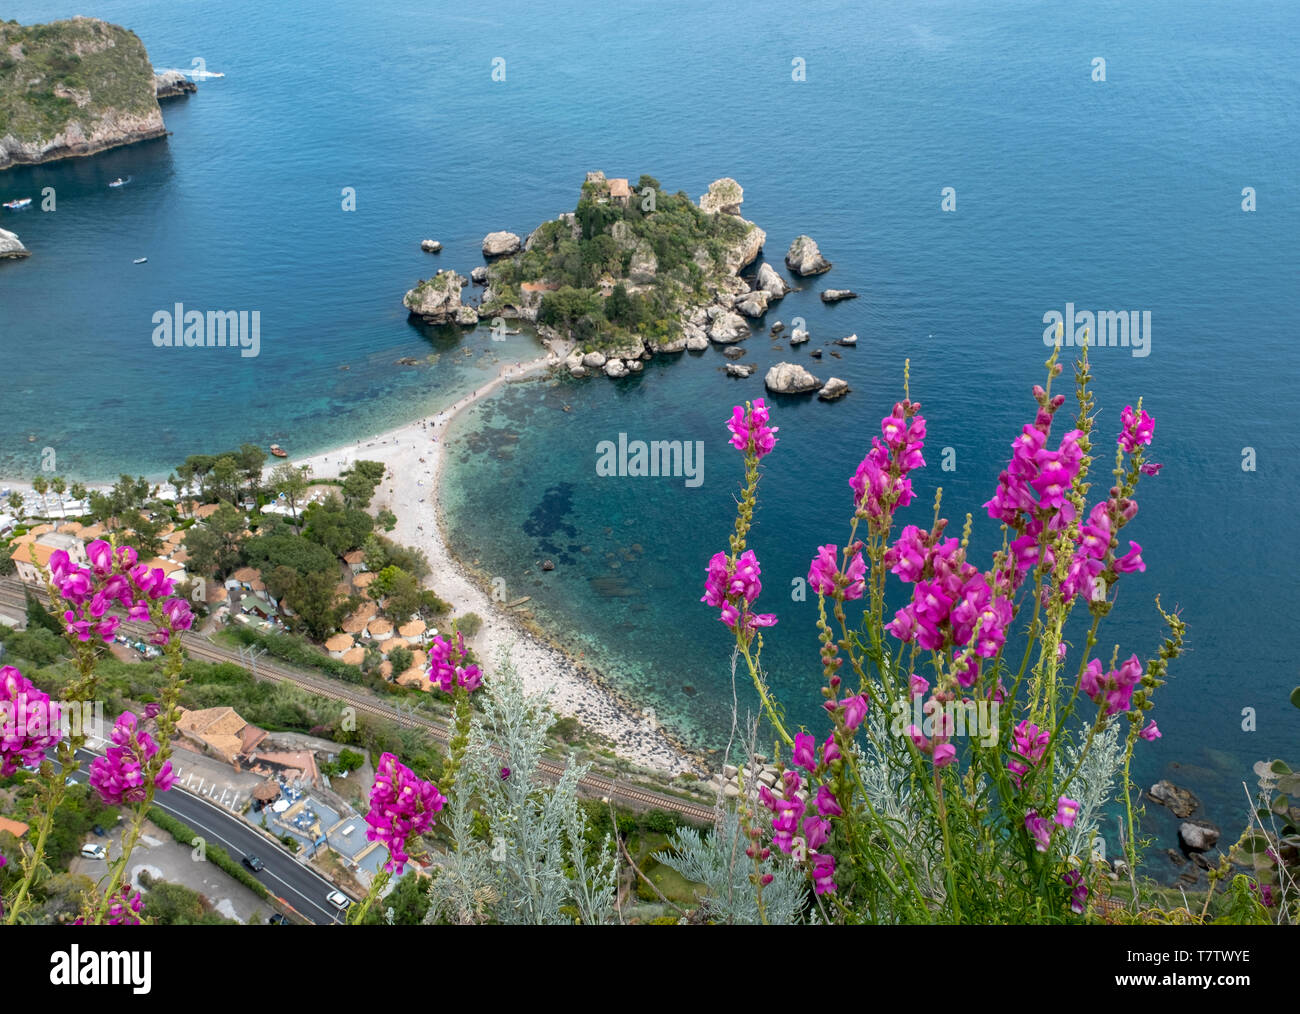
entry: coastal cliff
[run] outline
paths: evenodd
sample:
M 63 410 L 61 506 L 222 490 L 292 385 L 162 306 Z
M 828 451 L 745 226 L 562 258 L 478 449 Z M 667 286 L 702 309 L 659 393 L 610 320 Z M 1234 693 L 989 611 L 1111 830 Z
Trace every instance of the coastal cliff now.
M 131 31 L 93 18 L 79 17 L 42 25 L 22 26 L 13 21 L 0 23 L 0 169 L 84 155 L 163 136 L 166 132 L 158 101 L 154 72 L 142 41 Z
M 14 233 L 0 228 L 0 260 L 9 259 L 19 259 L 29 256 L 29 252 L 19 240 L 18 236 Z

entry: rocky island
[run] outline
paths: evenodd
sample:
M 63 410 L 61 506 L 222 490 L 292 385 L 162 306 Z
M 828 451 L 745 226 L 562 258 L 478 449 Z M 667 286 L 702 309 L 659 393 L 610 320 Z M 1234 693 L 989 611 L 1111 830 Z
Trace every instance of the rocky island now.
M 732 346 L 752 336 L 749 321 L 760 317 L 794 288 L 768 263 L 762 264 L 752 280 L 739 275 L 758 258 L 766 239 L 766 232 L 740 215 L 744 189 L 732 178 L 717 179 L 695 203 L 684 192 L 668 193 L 652 176 L 642 175 L 633 188 L 627 178 L 607 178 L 603 172 L 588 172 L 576 208 L 538 226 L 524 239 L 506 230 L 486 234 L 481 247 L 486 264 L 473 268 L 471 282 L 485 287 L 478 307 L 462 302 L 462 292 L 471 281 L 454 271 L 442 270 L 404 294 L 404 306 L 427 324 L 473 326 L 481 319 L 515 319 L 534 322 L 541 337 L 573 343 L 563 365 L 574 378 L 601 372 L 614 379 L 640 372 L 653 356 L 705 350 L 711 343 L 725 347 L 730 359 L 744 354 Z M 798 236 L 785 258 L 796 274 L 820 273 L 830 269 L 811 237 Z M 821 389 L 823 384 L 800 367 L 782 364 L 787 370 L 769 372 L 768 387 L 776 393 L 798 393 Z M 726 368 L 731 377 L 750 377 L 756 367 L 731 363 Z M 842 397 L 849 387 L 836 379 L 826 400 Z M 805 330 L 794 330 L 791 345 L 809 340 Z
M 9 259 L 17 259 L 27 257 L 30 253 L 19 240 L 19 236 L 0 227 L 0 260 Z
M 144 45 L 133 32 L 97 19 L 78 17 L 41 25 L 21 26 L 16 21 L 0 22 L 0 169 L 86 155 L 163 136 L 166 132 L 157 97 L 163 89 L 175 95 L 189 89 L 175 81 L 158 83 Z

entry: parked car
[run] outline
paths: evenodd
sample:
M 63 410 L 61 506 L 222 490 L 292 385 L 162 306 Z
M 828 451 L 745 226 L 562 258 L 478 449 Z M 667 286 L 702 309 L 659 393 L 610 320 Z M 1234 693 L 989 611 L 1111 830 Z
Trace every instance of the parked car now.
M 284 914 L 278 913 L 274 913 L 268 920 L 268 924 L 273 925 L 290 925 L 290 920 Z
M 264 865 L 260 858 L 254 855 L 244 855 L 242 862 L 247 868 L 256 873 L 260 872 L 264 869 Z
M 106 849 L 102 845 L 95 843 L 88 843 L 83 845 L 80 851 L 80 855 L 84 858 L 101 860 L 106 859 L 107 855 Z
M 338 890 L 333 890 L 327 896 L 327 901 L 332 905 L 341 911 L 345 911 L 351 904 L 351 899 Z
M 92 830 L 94 834 L 101 837 L 105 837 L 107 833 L 101 824 L 97 824 L 93 826 Z

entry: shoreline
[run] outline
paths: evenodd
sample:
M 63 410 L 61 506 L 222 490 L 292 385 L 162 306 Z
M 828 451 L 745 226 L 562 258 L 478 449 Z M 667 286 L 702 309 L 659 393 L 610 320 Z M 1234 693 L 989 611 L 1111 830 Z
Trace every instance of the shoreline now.
M 671 740 L 660 727 L 652 731 L 645 719 L 633 713 L 635 706 L 607 684 L 599 674 L 572 657 L 564 648 L 527 627 L 481 588 L 471 569 L 450 547 L 438 491 L 443 480 L 444 440 L 453 421 L 469 406 L 505 383 L 535 379 L 540 370 L 562 364 L 566 350 L 501 368 L 487 384 L 442 410 L 383 433 L 307 457 L 290 459 L 295 466 L 309 464 L 317 476 L 333 475 L 359 459 L 382 461 L 393 475 L 378 486 L 372 508 L 391 510 L 399 520 L 391 536 L 399 543 L 423 549 L 428 559 L 438 595 L 452 603 L 455 616 L 473 612 L 482 619 L 482 627 L 470 640 L 482 664 L 494 670 L 505 658 L 516 668 L 528 692 L 544 694 L 556 715 L 575 717 L 587 730 L 610 742 L 618 756 L 670 776 L 684 771 L 707 772 L 702 756 Z
M 572 343 L 541 340 L 548 353 L 523 362 L 500 365 L 494 378 L 450 405 L 383 432 L 311 454 L 268 461 L 267 468 L 286 461 L 296 466 L 310 465 L 314 477 L 331 478 L 358 459 L 382 461 L 392 475 L 378 485 L 371 506 L 375 512 L 387 507 L 399 520 L 390 537 L 400 544 L 421 548 L 428 558 L 433 582 L 440 597 L 451 603 L 455 617 L 473 612 L 483 620 L 480 630 L 469 640 L 482 665 L 493 672 L 505 657 L 515 667 L 529 693 L 542 693 L 557 716 L 575 717 L 585 730 L 609 742 L 618 757 L 668 776 L 688 772 L 707 777 L 710 768 L 704 751 L 693 749 L 668 736 L 661 726 L 653 730 L 632 701 L 609 685 L 600 673 L 579 661 L 537 626 L 534 631 L 489 596 L 476 579 L 472 568 L 451 549 L 438 493 L 443 477 L 443 439 L 453 421 L 468 407 L 505 383 L 535 379 L 542 370 L 562 365 Z M 0 480 L 15 491 L 31 491 L 31 480 Z M 164 477 L 145 477 L 149 482 L 166 483 Z M 89 482 L 91 488 L 105 484 Z

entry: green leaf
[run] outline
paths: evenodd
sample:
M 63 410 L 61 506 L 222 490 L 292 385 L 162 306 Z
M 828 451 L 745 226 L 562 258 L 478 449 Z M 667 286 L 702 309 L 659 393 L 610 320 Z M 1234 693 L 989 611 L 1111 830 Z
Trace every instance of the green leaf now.
M 1292 692 L 1290 696 L 1290 701 L 1295 707 L 1300 708 L 1300 686 L 1297 686 Z
M 1278 795 L 1272 802 L 1271 806 L 1272 812 L 1279 816 L 1285 817 L 1287 814 L 1289 803 L 1288 797 L 1284 795 Z
M 1280 775 L 1284 775 L 1291 774 L 1291 770 L 1287 764 L 1281 760 L 1274 760 L 1270 766 L 1270 770 L 1275 774 Z
M 1252 833 L 1244 835 L 1240 843 L 1243 850 L 1251 854 L 1259 854 L 1264 852 L 1269 846 L 1268 840 L 1264 835 L 1257 833 Z

